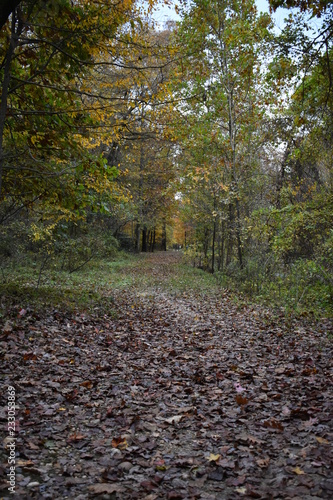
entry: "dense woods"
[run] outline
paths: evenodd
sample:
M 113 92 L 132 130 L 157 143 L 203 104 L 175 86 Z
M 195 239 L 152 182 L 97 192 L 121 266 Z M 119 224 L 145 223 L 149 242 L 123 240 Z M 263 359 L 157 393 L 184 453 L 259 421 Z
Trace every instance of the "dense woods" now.
M 112 256 L 118 248 L 146 252 L 182 246 L 187 262 L 214 274 L 221 284 L 262 300 L 272 300 L 290 309 L 328 314 L 333 308 L 333 197 L 332 160 L 333 154 L 332 39 L 332 2 L 270 2 L 270 9 L 292 8 L 282 30 L 276 30 L 270 13 L 259 13 L 253 0 L 205 0 L 183 1 L 176 7 L 181 21 L 168 21 L 163 27 L 153 20 L 157 2 L 65 0 L 27 0 L 2 8 L 3 26 L 0 33 L 0 69 L 1 91 L 0 120 L 0 214 L 2 287 L 8 285 L 12 271 L 33 266 L 36 271 L 35 287 L 40 285 L 44 273 L 57 270 L 73 273 L 92 259 Z

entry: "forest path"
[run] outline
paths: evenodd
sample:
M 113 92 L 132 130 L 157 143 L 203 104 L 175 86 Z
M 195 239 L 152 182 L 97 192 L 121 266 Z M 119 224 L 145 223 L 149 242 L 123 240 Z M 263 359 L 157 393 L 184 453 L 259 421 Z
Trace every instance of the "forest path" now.
M 123 269 L 124 276 L 131 274 L 132 286 L 112 290 L 117 317 L 80 314 L 71 316 L 56 310 L 46 317 L 21 317 L 12 331 L 5 333 L 7 344 L 2 380 L 16 389 L 17 414 L 16 467 L 16 490 L 21 498 L 92 498 L 147 499 L 207 499 L 271 498 L 284 499 L 333 498 L 332 459 L 332 341 L 327 339 L 327 323 L 313 325 L 296 321 L 289 322 L 259 307 L 238 305 L 205 274 L 182 266 L 180 252 L 145 254 Z M 3 449 L 2 458 L 4 477 L 8 450 Z M 0 494 L 6 499 L 8 484 L 4 483 Z M 5 400 L 1 416 L 5 421 Z

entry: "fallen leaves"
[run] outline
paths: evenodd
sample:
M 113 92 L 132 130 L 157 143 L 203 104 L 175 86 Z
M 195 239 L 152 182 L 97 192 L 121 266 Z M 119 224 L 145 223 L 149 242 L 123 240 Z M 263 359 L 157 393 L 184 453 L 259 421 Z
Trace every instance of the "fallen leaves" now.
M 316 435 L 316 439 L 320 444 L 324 444 L 328 445 L 331 443 L 326 439 L 321 437 L 317 437 Z
M 212 453 L 207 457 L 206 457 L 209 462 L 215 462 L 222 456 L 219 454 L 212 454 Z
M 179 423 L 184 417 L 184 415 L 176 415 L 165 419 L 165 423 L 166 422 L 170 424 Z
M 67 439 L 67 440 L 69 443 L 74 442 L 76 442 L 86 438 L 87 436 L 83 434 L 79 433 L 74 433 L 70 435 L 69 435 Z
M 84 387 L 88 389 L 92 389 L 94 384 L 93 383 L 92 381 L 88 380 L 89 381 L 85 381 L 80 384 L 80 386 Z
M 90 485 L 88 489 L 91 493 L 99 495 L 102 494 L 109 494 L 116 493 L 116 492 L 120 493 L 125 491 L 125 488 L 121 486 L 116 484 L 104 483 L 96 483 L 98 484 Z
M 264 421 L 263 424 L 264 427 L 271 429 L 280 430 L 278 431 L 283 431 L 284 429 L 283 425 L 278 421 L 274 418 L 272 418 L 272 419 Z
M 299 467 L 295 467 L 295 468 L 290 469 L 293 470 L 291 471 L 298 475 L 302 475 L 306 473 L 301 469 Z
M 236 401 L 238 405 L 243 406 L 247 405 L 248 404 L 250 400 L 246 397 L 241 395 L 242 394 L 237 394 L 235 398 Z
M 13 323 L 10 321 L 6 321 L 4 325 L 2 330 L 4 335 L 8 335 L 12 333 L 13 331 Z
M 243 388 L 238 382 L 234 384 L 234 386 L 236 390 L 237 393 L 241 393 L 245 391 L 247 389 Z
M 330 475 L 332 459 L 332 420 L 330 414 L 332 402 L 329 380 L 332 358 L 332 344 L 311 325 L 303 326 L 301 336 L 299 323 L 284 325 L 283 317 L 273 319 L 273 313 L 250 306 L 238 310 L 225 291 L 218 296 L 188 289 L 185 295 L 167 290 L 165 283 L 179 275 L 178 259 L 172 253 L 144 256 L 139 266 L 132 269 L 140 281 L 143 275 L 151 288 L 142 292 L 140 287 L 116 291 L 113 307 L 117 307 L 118 317 L 79 314 L 69 315 L 57 310 L 36 318 L 20 306 L 5 325 L 1 338 L 3 383 L 17 387 L 17 419 L 23 432 L 17 432 L 17 485 L 24 490 L 48 491 L 53 498 L 98 497 L 108 496 L 120 500 L 143 499 L 149 500 L 187 498 L 331 498 L 333 487 Z M 4 440 L 1 461 L 6 464 L 9 440 Z M 1 423 L 5 424 L 7 415 L 0 412 Z
M 113 448 L 117 448 L 121 450 L 125 450 L 128 446 L 128 444 L 126 439 L 127 438 L 119 436 L 121 437 L 113 438 L 112 441 L 112 446 Z
M 260 458 L 256 460 L 257 465 L 261 468 L 267 468 L 270 463 L 270 458 L 268 457 L 264 457 L 266 458 Z

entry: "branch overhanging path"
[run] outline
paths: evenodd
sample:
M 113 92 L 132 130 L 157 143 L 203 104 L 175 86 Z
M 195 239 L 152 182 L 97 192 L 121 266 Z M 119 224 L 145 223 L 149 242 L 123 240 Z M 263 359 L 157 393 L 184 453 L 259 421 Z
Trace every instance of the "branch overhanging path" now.
M 234 303 L 226 290 L 205 288 L 200 282 L 190 287 L 182 273 L 181 254 L 176 252 L 141 255 L 132 268 L 133 286 L 111 291 L 118 316 L 80 313 L 74 316 L 56 310 L 46 316 L 28 315 L 17 319 L 15 326 L 4 330 L 1 340 L 7 349 L 2 364 L 2 386 L 15 385 L 17 402 L 16 489 L 21 498 L 94 498 L 147 499 L 333 498 L 332 459 L 332 342 L 326 337 L 331 324 L 291 321 L 258 307 Z M 1 496 L 7 499 L 7 485 L 3 482 Z M 6 451 L 3 447 L 1 461 L 5 466 Z M 0 418 L 7 420 L 4 410 Z

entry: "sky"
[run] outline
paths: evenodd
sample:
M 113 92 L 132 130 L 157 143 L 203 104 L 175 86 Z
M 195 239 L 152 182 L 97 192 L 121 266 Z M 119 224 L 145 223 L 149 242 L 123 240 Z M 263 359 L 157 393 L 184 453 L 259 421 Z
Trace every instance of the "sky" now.
M 169 8 L 166 6 L 161 6 L 158 10 L 154 15 L 155 19 L 162 24 L 164 22 L 169 18 L 177 20 L 181 19 L 175 13 L 173 9 Z M 284 18 L 288 16 L 289 11 L 287 9 L 283 9 L 279 8 L 276 13 L 273 14 L 273 18 L 275 22 L 277 29 L 282 28 Z M 268 12 L 269 8 L 268 7 L 268 0 L 256 0 L 258 11 L 264 12 Z

